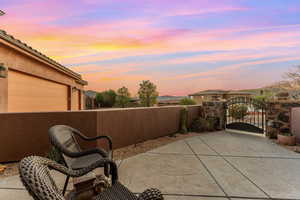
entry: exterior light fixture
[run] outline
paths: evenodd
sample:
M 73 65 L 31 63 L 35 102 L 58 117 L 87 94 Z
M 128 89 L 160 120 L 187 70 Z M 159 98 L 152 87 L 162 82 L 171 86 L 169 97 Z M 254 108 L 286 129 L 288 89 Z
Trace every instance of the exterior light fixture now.
M 77 88 L 76 87 L 72 87 L 72 92 L 76 92 L 77 90 Z
M 5 68 L 3 63 L 0 63 L 0 78 L 6 78 L 7 76 L 7 69 Z M 0 16 L 4 15 L 6 13 L 4 11 L 0 10 Z
M 7 69 L 5 68 L 3 63 L 0 63 L 0 78 L 6 78 L 7 76 Z

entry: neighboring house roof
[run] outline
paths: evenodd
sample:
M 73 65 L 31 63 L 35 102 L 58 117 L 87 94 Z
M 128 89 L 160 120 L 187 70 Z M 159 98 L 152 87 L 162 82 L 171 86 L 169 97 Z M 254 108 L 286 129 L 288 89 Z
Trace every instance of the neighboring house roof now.
M 82 79 L 81 75 L 73 71 L 62 65 L 50 58 L 40 52 L 23 42 L 15 38 L 11 35 L 7 34 L 5 31 L 1 30 L 0 31 L 0 39 L 2 39 L 11 44 L 18 47 L 39 58 L 45 61 L 53 66 L 58 70 L 74 78 L 80 83 L 84 85 L 87 85 L 87 82 L 83 80 Z
M 223 95 L 227 94 L 234 95 L 254 95 L 254 93 L 250 92 L 241 91 L 237 91 L 231 90 L 233 91 L 221 90 L 203 90 L 205 91 L 201 91 L 193 94 L 189 94 L 189 96 L 197 96 L 214 95 Z
M 157 101 L 160 102 L 177 101 L 181 101 L 180 100 L 186 97 L 182 96 L 159 96 L 158 98 L 157 96 Z
M 189 96 L 196 96 L 211 95 L 222 95 L 227 93 L 230 91 L 222 90 L 203 90 L 205 91 L 201 91 L 193 94 L 189 94 Z
M 86 92 L 85 90 L 85 95 L 91 98 L 96 98 L 97 92 L 92 90 L 87 90 Z
M 252 92 L 238 91 L 230 91 L 226 94 L 235 95 L 254 95 L 256 94 Z

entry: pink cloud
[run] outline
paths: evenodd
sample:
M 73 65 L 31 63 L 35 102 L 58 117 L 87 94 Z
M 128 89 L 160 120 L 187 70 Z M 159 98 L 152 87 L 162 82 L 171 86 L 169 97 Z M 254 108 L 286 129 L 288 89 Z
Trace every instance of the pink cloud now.
M 197 15 L 202 15 L 216 13 L 221 13 L 233 11 L 241 11 L 249 9 L 245 7 L 226 6 L 224 6 L 224 7 L 220 7 L 206 8 L 198 9 L 200 8 L 194 9 L 190 9 L 192 8 L 186 9 L 178 9 L 171 12 L 165 15 L 168 16 L 180 16 Z
M 266 60 L 258 61 L 254 61 L 243 63 L 236 64 L 225 66 L 212 70 L 204 72 L 187 74 L 175 76 L 170 78 L 167 78 L 167 80 L 185 79 L 188 78 L 199 77 L 212 76 L 228 74 L 240 69 L 244 67 L 253 66 L 261 64 L 265 64 L 272 63 L 289 61 L 294 60 L 300 60 L 300 56 L 295 56 L 291 57 L 277 58 Z
M 158 26 L 157 22 L 171 16 L 203 15 L 242 11 L 248 9 L 232 1 L 221 1 L 215 2 L 207 0 L 197 0 L 180 3 L 173 1 L 131 1 L 127 4 L 134 2 L 138 5 L 143 4 L 141 13 L 152 17 L 130 18 L 106 21 L 102 19 L 89 21 L 83 24 L 69 24 L 65 27 L 62 20 L 68 17 L 72 17 L 93 10 L 95 6 L 110 4 L 110 1 L 81 0 L 83 8 L 81 9 L 66 1 L 37 1 L 29 0 L 27 4 L 15 4 L 6 8 L 7 14 L 0 18 L 2 22 L 1 28 L 58 61 L 68 65 L 75 65 L 79 63 L 86 63 L 83 65 L 70 68 L 80 73 L 90 82 L 89 88 L 93 88 L 99 90 L 128 84 L 134 91 L 141 79 L 152 79 L 163 85 L 162 92 L 171 93 L 195 90 L 199 87 L 194 78 L 198 81 L 201 77 L 201 83 L 209 83 L 219 77 L 213 87 L 221 87 L 234 86 L 227 83 L 220 78 L 226 76 L 231 72 L 242 69 L 248 66 L 270 63 L 287 61 L 298 58 L 297 53 L 288 47 L 296 47 L 300 45 L 300 24 L 259 27 L 244 27 L 226 28 L 212 30 L 202 27 L 191 29 L 174 28 Z M 244 61 L 248 59 L 266 59 L 262 61 L 244 62 L 240 64 L 225 66 L 218 69 L 204 72 L 180 74 L 170 79 L 166 78 L 168 74 L 160 71 L 142 74 L 136 74 L 141 68 L 162 67 L 173 67 L 167 65 L 182 65 L 203 62 L 211 63 L 229 61 Z M 154 55 L 169 54 L 181 52 L 200 52 L 203 51 L 229 51 L 229 53 L 218 53 L 206 55 L 199 55 L 186 58 L 170 58 L 146 61 L 97 65 L 89 63 L 114 59 L 148 55 Z M 180 84 L 180 88 L 174 86 L 174 79 L 191 79 L 186 83 Z M 119 4 L 125 2 L 119 0 L 114 2 Z M 271 59 L 267 57 L 281 57 Z

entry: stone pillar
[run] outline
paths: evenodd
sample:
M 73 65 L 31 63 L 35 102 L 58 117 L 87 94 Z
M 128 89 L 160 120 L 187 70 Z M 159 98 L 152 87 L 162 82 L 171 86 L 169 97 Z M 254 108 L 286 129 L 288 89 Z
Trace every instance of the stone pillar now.
M 274 102 L 269 102 L 267 103 L 266 114 L 266 136 L 270 138 L 277 138 L 278 133 L 290 133 L 291 131 L 291 119 L 290 121 L 291 115 L 291 108 L 296 107 L 300 107 L 300 102 L 290 101 L 272 101 Z
M 208 102 L 203 102 L 203 116 L 201 116 L 205 118 L 214 117 L 218 118 L 219 122 L 219 129 L 221 129 L 221 130 L 225 128 L 226 116 L 226 108 L 225 110 L 226 102 L 224 101 L 206 101 Z

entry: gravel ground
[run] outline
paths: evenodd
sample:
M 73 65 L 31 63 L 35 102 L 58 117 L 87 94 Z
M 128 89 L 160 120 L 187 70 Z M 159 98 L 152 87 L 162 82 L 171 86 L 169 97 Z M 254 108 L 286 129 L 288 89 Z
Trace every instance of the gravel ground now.
M 6 177 L 16 175 L 18 174 L 18 162 L 14 162 L 16 163 L 2 164 L 7 168 L 3 171 L 5 172 L 0 173 L 0 179 Z
M 146 152 L 161 146 L 171 143 L 175 141 L 194 136 L 198 135 L 200 133 L 190 133 L 186 134 L 178 134 L 171 136 L 167 136 L 158 138 L 153 140 L 149 140 L 135 145 L 131 145 L 123 148 L 118 149 L 114 151 L 114 159 L 117 160 L 122 160 L 129 157 L 142 153 Z
M 138 154 L 143 153 L 156 148 L 160 146 L 162 146 L 172 142 L 197 135 L 199 133 L 189 133 L 187 134 L 178 134 L 170 136 L 161 137 L 156 139 L 150 140 L 144 142 L 114 150 L 114 160 L 119 160 L 127 158 Z M 18 162 L 14 162 L 16 163 L 3 164 L 7 167 L 6 168 L 2 174 L 0 171 L 0 179 L 6 177 L 16 175 L 18 174 Z

